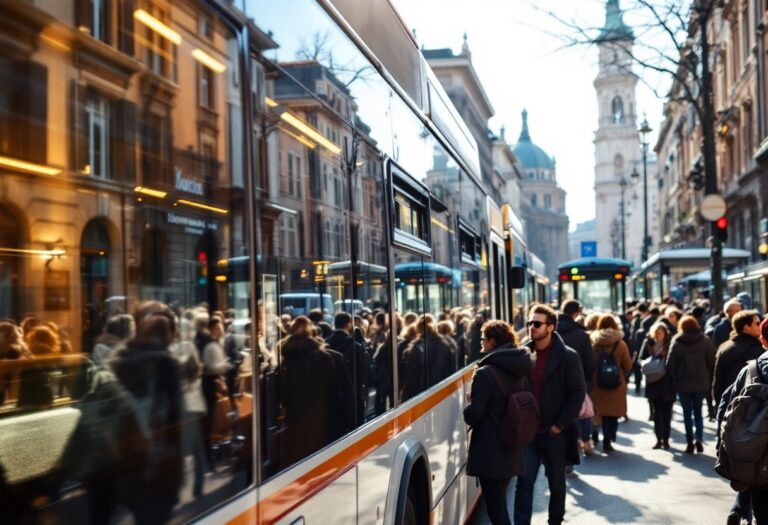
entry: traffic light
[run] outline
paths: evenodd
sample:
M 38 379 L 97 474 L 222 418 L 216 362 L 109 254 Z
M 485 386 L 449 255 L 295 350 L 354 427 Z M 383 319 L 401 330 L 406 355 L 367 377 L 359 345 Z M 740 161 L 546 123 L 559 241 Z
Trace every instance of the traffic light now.
M 199 263 L 198 276 L 198 284 L 204 287 L 207 283 L 208 277 L 208 267 L 207 254 L 203 251 L 199 251 L 197 258 Z
M 715 221 L 714 237 L 722 243 L 726 242 L 728 237 L 727 230 L 728 222 L 726 217 L 721 217 Z

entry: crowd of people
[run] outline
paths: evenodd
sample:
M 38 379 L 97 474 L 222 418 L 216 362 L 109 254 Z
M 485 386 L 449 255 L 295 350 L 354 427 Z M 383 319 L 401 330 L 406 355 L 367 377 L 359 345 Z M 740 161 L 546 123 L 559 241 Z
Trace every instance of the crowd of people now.
M 238 411 L 248 408 L 242 396 L 249 396 L 250 360 L 246 358 L 250 349 L 249 330 L 235 331 L 235 311 L 212 311 L 204 304 L 188 309 L 173 308 L 159 301 L 144 301 L 131 313 L 113 312 L 87 352 L 74 351 L 67 333 L 54 323 L 31 315 L 17 323 L 9 318 L 0 322 L 0 408 L 6 416 L 30 414 L 58 407 L 75 406 L 80 414 L 54 472 L 31 486 L 10 485 L 0 464 L 0 495 L 13 520 L 23 521 L 43 483 L 47 494 L 73 481 L 87 489 L 89 523 L 108 523 L 117 512 L 130 512 L 137 523 L 166 523 L 180 499 L 186 457 L 193 464 L 191 486 L 194 499 L 203 495 L 206 472 L 216 471 L 216 448 L 225 436 L 230 444 L 235 436 L 243 440 L 251 425 L 238 426 Z M 248 457 L 239 457 L 239 468 L 246 471 L 251 463 Z M 44 427 L 39 430 L 54 435 L 57 429 Z M 242 446 L 238 451 L 248 455 L 248 447 Z
M 472 428 L 467 473 L 479 479 L 491 523 L 510 524 L 505 491 L 512 477 L 516 477 L 513 517 L 515 525 L 530 524 L 532 515 L 533 489 L 540 466 L 544 464 L 549 486 L 549 524 L 564 522 L 565 514 L 566 477 L 577 475 L 574 468 L 583 458 L 594 454 L 602 436 L 602 452 L 614 454 L 620 419 L 628 419 L 627 400 L 629 384 L 634 381 L 636 395 L 645 394 L 656 439 L 653 449 L 671 450 L 674 444 L 670 442 L 673 407 L 679 401 L 685 426 L 684 454 L 704 453 L 704 407 L 710 420 L 718 422 L 718 430 L 731 413 L 727 408 L 751 380 L 746 365 L 756 360 L 758 381 L 768 382 L 768 319 L 752 308 L 750 295 L 743 293 L 725 303 L 721 312 L 713 312 L 704 298 L 686 306 L 669 298 L 661 304 L 630 302 L 624 314 L 582 312 L 581 304 L 573 299 L 562 303 L 559 313 L 545 305 L 535 305 L 528 310 L 526 330 L 516 330 L 516 325 L 493 320 L 481 326 L 482 350 L 464 412 L 464 420 Z M 503 447 L 500 426 L 508 399 L 496 376 L 506 374 L 510 386 L 525 377 L 525 388 L 534 395 L 540 411 L 537 433 L 531 442 L 518 448 Z M 730 525 L 748 523 L 768 524 L 768 485 L 731 483 L 739 491 L 726 521 Z

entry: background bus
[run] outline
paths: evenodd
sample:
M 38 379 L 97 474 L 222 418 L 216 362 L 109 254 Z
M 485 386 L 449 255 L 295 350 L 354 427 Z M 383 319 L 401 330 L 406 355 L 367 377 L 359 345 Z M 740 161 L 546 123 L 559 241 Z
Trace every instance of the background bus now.
M 558 286 L 558 306 L 568 299 L 575 299 L 581 302 L 585 311 L 623 313 L 626 305 L 626 280 L 631 268 L 631 262 L 619 259 L 596 257 L 587 257 L 566 262 L 558 266 L 559 277 Z

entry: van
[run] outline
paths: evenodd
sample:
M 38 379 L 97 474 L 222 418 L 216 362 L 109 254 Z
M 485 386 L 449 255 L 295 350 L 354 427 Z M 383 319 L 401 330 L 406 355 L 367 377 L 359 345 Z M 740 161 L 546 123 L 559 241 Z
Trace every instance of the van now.
M 331 295 L 311 291 L 307 292 L 289 292 L 279 295 L 280 310 L 281 314 L 289 314 L 293 317 L 301 315 L 308 315 L 312 309 L 321 309 L 326 318 L 330 318 L 334 312 L 334 307 Z

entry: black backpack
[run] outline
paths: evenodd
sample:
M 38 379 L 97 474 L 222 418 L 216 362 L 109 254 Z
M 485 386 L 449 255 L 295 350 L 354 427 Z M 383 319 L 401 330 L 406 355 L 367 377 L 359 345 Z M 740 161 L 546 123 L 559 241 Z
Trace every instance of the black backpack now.
M 618 388 L 621 384 L 621 371 L 616 361 L 614 354 L 616 347 L 618 343 L 615 343 L 610 353 L 600 352 L 600 356 L 598 366 L 596 377 L 596 382 L 599 387 L 607 389 L 613 389 Z
M 724 478 L 731 480 L 732 487 L 736 490 L 744 490 L 753 486 L 768 486 L 768 387 L 761 375 L 755 359 L 747 362 L 748 375 L 743 389 L 739 392 L 734 392 L 724 417 L 721 438 L 718 448 L 715 469 Z
M 492 365 L 486 365 L 490 371 L 506 402 L 504 417 L 499 422 L 491 412 L 492 418 L 497 426 L 497 433 L 500 441 L 506 448 L 520 448 L 530 445 L 535 438 L 539 425 L 540 413 L 538 403 L 526 384 L 528 380 L 523 376 L 518 377 L 512 390 L 507 384 L 502 377 L 506 373 Z

